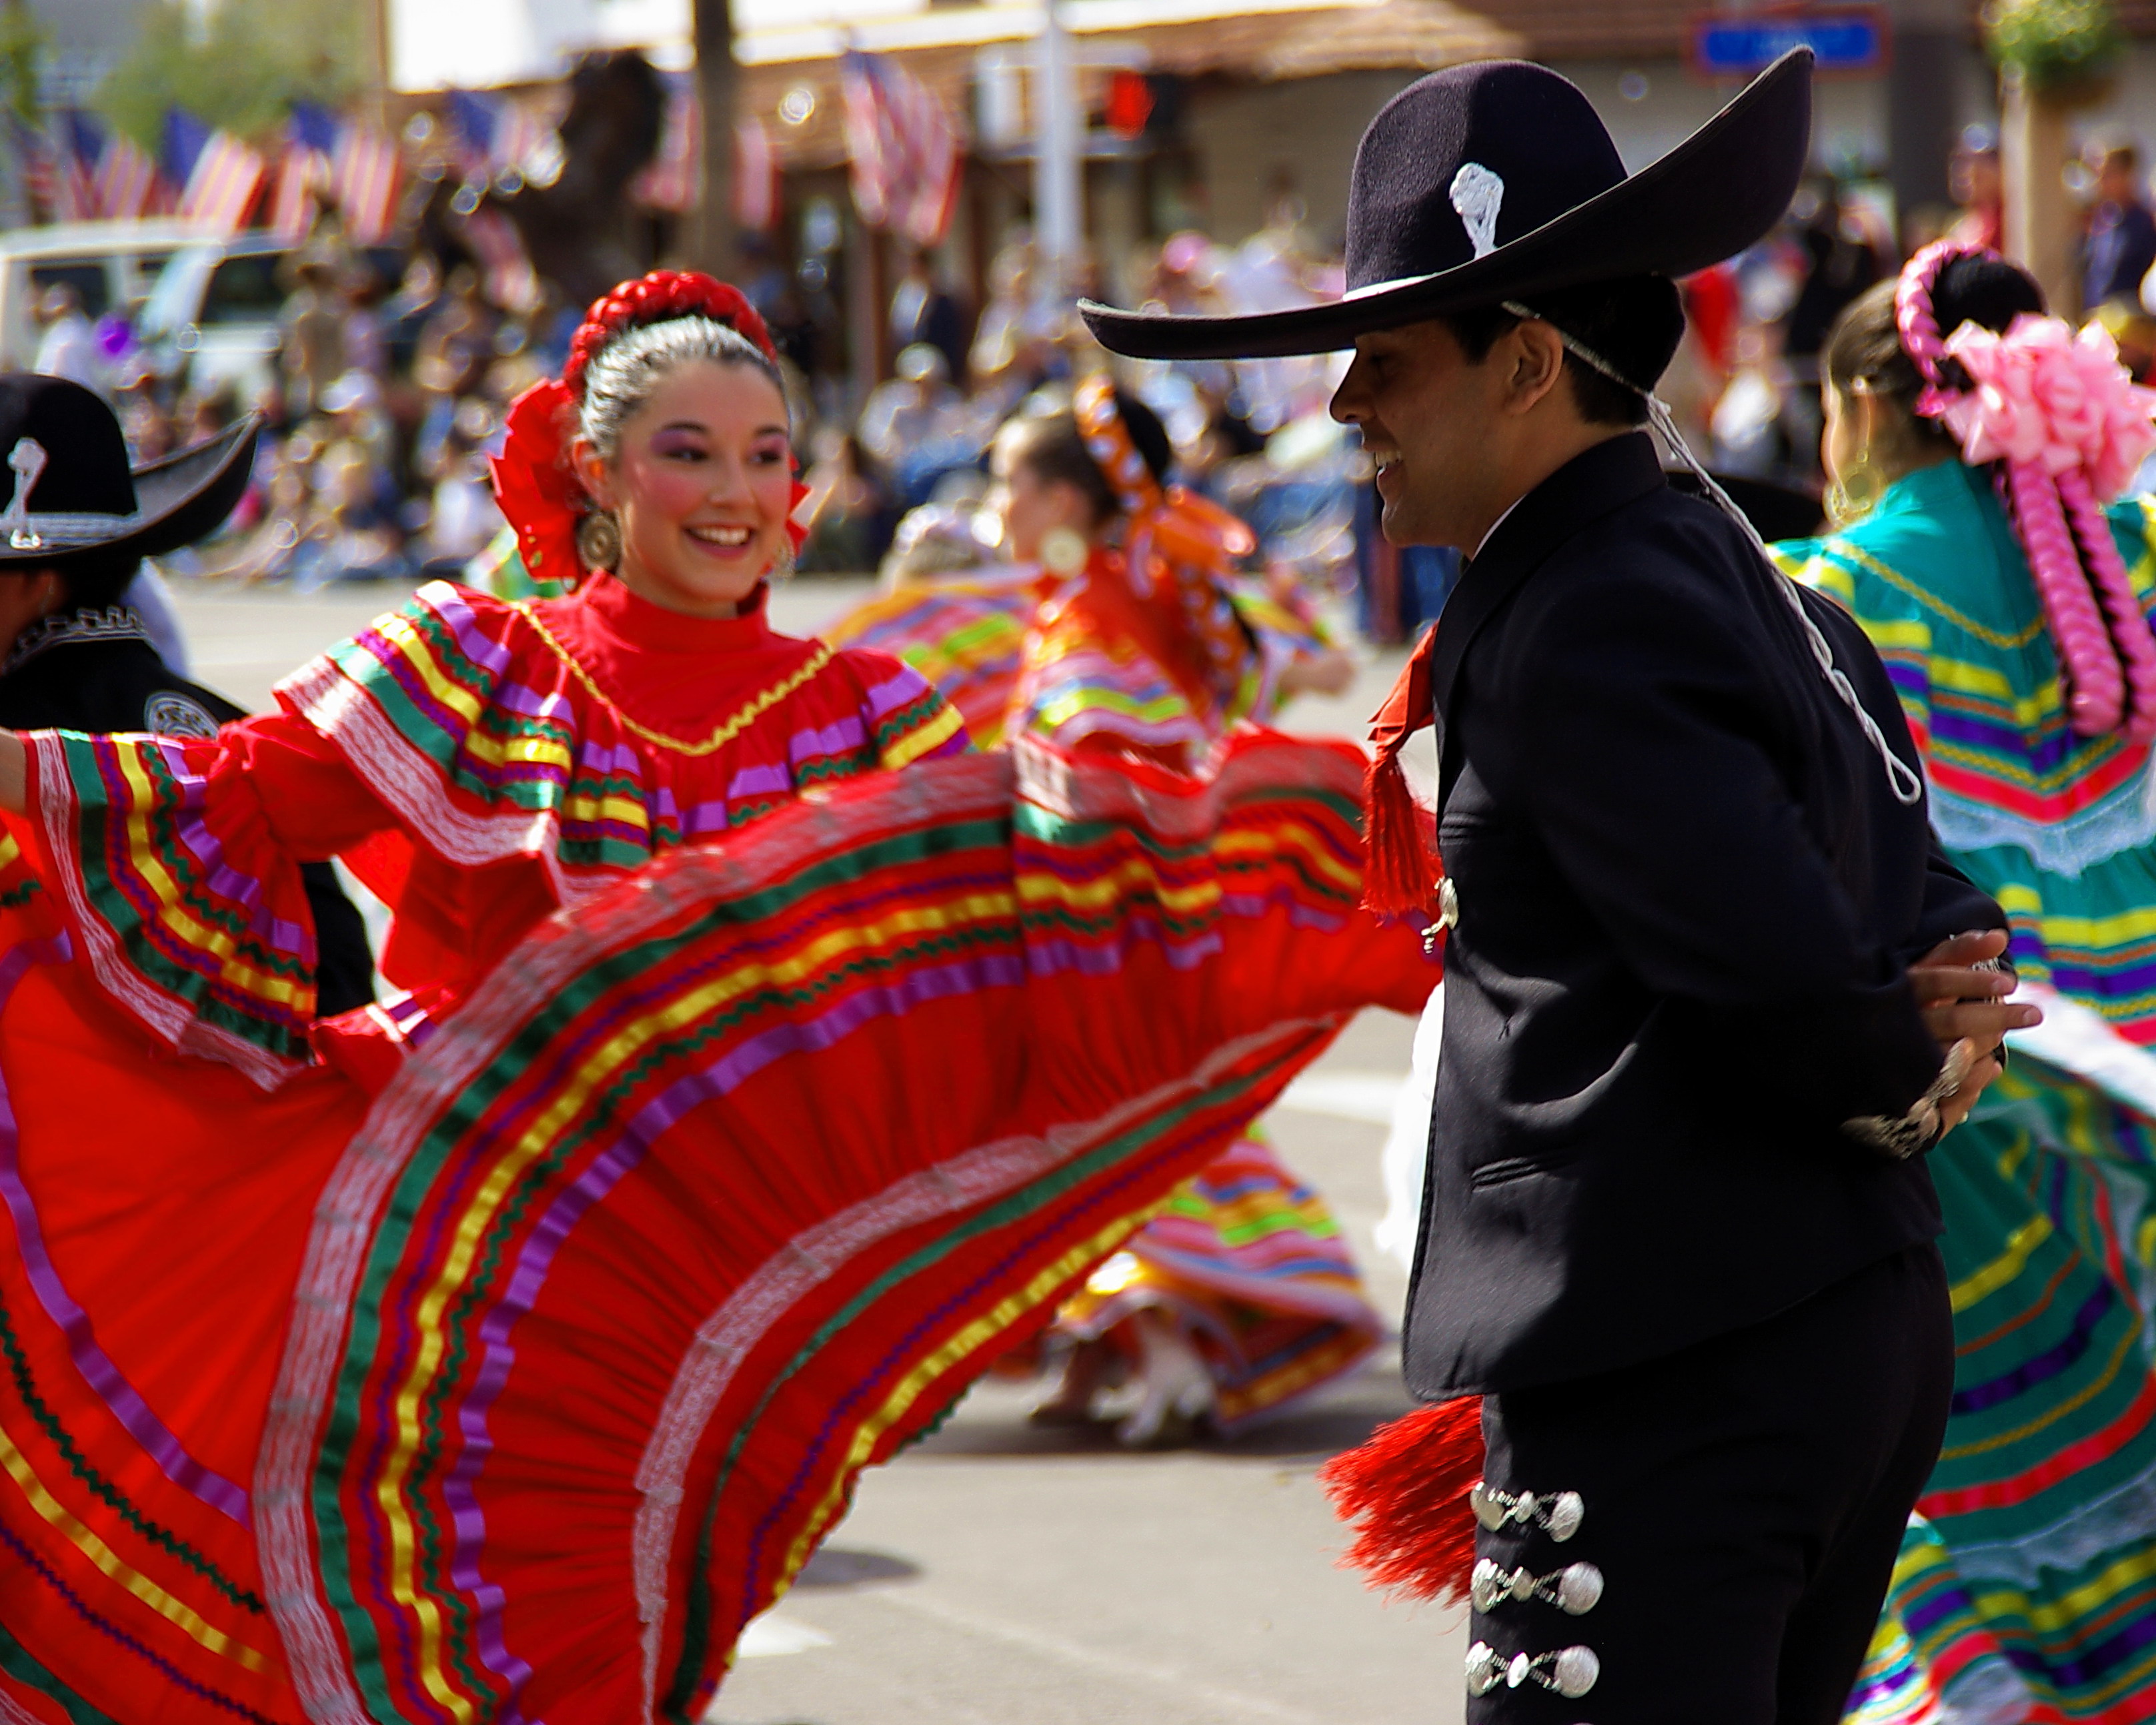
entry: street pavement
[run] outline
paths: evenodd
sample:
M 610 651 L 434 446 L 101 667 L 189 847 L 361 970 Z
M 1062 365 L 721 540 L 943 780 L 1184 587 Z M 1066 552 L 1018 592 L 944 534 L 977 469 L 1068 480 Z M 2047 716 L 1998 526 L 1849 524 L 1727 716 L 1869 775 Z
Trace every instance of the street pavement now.
M 1322 1460 L 1409 1407 L 1390 1346 L 1371 1365 L 1275 1424 L 1240 1439 L 1169 1454 L 1124 1455 L 1104 1437 L 1029 1427 L 1022 1388 L 984 1383 L 936 1435 L 864 1479 L 855 1506 L 786 1600 L 753 1625 L 709 1718 L 712 1725 L 1453 1725 L 1463 1717 L 1464 1611 L 1385 1603 L 1334 1564 L 1345 1538 L 1313 1477 Z M 1327 1196 L 1358 1255 L 1379 1309 L 1396 1321 L 1406 1289 L 1402 1268 L 1373 1249 L 1370 1232 L 1384 1207 L 1378 1161 L 1393 1097 L 1407 1071 L 1413 1022 L 1378 1011 L 1356 1021 L 1267 1120 L 1282 1157 Z M 259 711 L 277 677 L 403 598 L 392 588 L 334 588 L 311 596 L 180 583 L 177 596 L 194 655 L 194 678 Z M 1358 735 L 1400 663 L 1397 651 L 1373 658 L 1346 696 L 1291 708 L 1290 729 Z M 803 579 L 774 597 L 773 623 L 806 634 L 866 593 L 865 582 Z

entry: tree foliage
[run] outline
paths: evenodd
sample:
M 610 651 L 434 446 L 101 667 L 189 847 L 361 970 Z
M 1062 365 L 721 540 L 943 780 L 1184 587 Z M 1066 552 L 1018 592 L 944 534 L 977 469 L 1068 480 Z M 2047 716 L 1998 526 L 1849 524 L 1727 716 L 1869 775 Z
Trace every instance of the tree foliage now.
M 34 121 L 38 116 L 38 95 L 42 59 L 46 45 L 46 35 L 24 0 L 0 0 L 0 107 L 25 121 Z
M 167 110 L 182 106 L 213 126 L 244 136 L 260 135 L 281 121 L 295 98 L 335 105 L 362 88 L 372 57 L 367 33 L 370 8 L 347 0 L 218 0 L 202 28 L 183 0 L 144 0 L 135 47 L 114 70 L 100 92 L 99 106 L 113 123 L 146 147 L 156 148 Z
M 2116 70 L 2128 44 L 2111 0 L 1993 0 L 1981 15 L 1987 44 L 1995 62 L 2004 69 L 2018 71 L 2033 90 L 2061 90 L 2107 76 Z

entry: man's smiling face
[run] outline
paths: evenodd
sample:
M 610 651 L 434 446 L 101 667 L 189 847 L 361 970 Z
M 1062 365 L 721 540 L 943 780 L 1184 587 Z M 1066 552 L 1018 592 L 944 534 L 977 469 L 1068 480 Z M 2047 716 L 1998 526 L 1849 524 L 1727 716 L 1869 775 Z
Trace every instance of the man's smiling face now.
M 1472 554 L 1489 523 L 1482 505 L 1502 465 L 1495 444 L 1502 440 L 1500 409 L 1507 371 L 1491 356 L 1471 363 L 1448 324 L 1430 321 L 1373 332 L 1358 337 L 1354 360 L 1332 400 L 1332 417 L 1356 426 L 1377 466 L 1384 534 L 1393 543 L 1452 545 Z

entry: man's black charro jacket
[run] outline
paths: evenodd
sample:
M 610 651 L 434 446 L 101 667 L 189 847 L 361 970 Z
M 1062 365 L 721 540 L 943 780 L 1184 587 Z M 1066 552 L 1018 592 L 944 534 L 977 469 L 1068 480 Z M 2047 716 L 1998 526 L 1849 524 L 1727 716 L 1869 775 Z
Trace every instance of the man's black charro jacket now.
M 0 672 L 0 728 L 19 730 L 59 729 L 95 734 L 145 732 L 182 737 L 213 738 L 222 724 L 245 717 L 244 710 L 217 693 L 176 675 L 160 657 L 136 613 L 124 605 L 73 610 L 32 626 Z M 328 862 L 300 864 L 300 872 L 313 915 L 317 949 L 317 1010 L 325 1017 L 373 1001 L 373 966 L 362 918 L 343 893 Z
M 1439 622 L 1431 671 L 1440 753 L 1440 843 L 1459 910 L 1447 946 L 1445 1016 L 1423 1228 L 1404 1351 L 1409 1388 L 1427 1398 L 1566 1381 L 1648 1359 L 1764 1318 L 1941 1228 L 1938 1202 L 1922 1160 L 1892 1162 L 1842 1131 L 1851 1117 L 1901 1114 L 1922 1096 L 1943 1061 L 1916 1008 L 1905 966 L 1953 933 L 2005 926 L 1998 907 L 1946 862 L 1929 836 L 1926 807 L 1897 803 L 1880 758 L 1824 679 L 1774 575 L 1732 523 L 1666 485 L 1646 435 L 1619 435 L 1574 459 L 1522 500 L 1471 563 Z M 1914 767 L 1917 757 L 1882 665 L 1854 621 L 1821 596 L 1803 599 L 1893 749 Z

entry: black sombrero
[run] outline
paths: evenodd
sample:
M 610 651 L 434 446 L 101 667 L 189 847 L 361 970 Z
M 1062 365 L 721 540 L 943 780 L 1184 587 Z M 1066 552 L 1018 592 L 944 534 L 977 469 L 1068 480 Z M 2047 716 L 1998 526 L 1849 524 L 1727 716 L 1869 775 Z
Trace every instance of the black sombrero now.
M 1611 138 L 1585 95 L 1559 74 L 1527 61 L 1486 61 L 1447 69 L 1421 79 L 1389 102 L 1364 132 L 1354 162 L 1347 219 L 1347 296 L 1338 302 L 1248 317 L 1204 317 L 1134 314 L 1081 301 L 1080 312 L 1101 343 L 1122 355 L 1160 359 L 1256 358 L 1335 351 L 1370 331 L 1580 285 L 1644 275 L 1684 275 L 1725 259 L 1763 237 L 1784 214 L 1809 157 L 1812 53 L 1801 48 L 1782 56 L 1697 132 L 1639 173 L 1627 177 Z
M 193 543 L 213 533 L 240 500 L 250 476 L 259 419 L 254 415 L 190 449 L 138 468 L 131 466 L 121 425 L 107 404 L 90 389 L 59 378 L 0 373 L 0 569 L 55 569 L 126 557 L 152 557 Z

